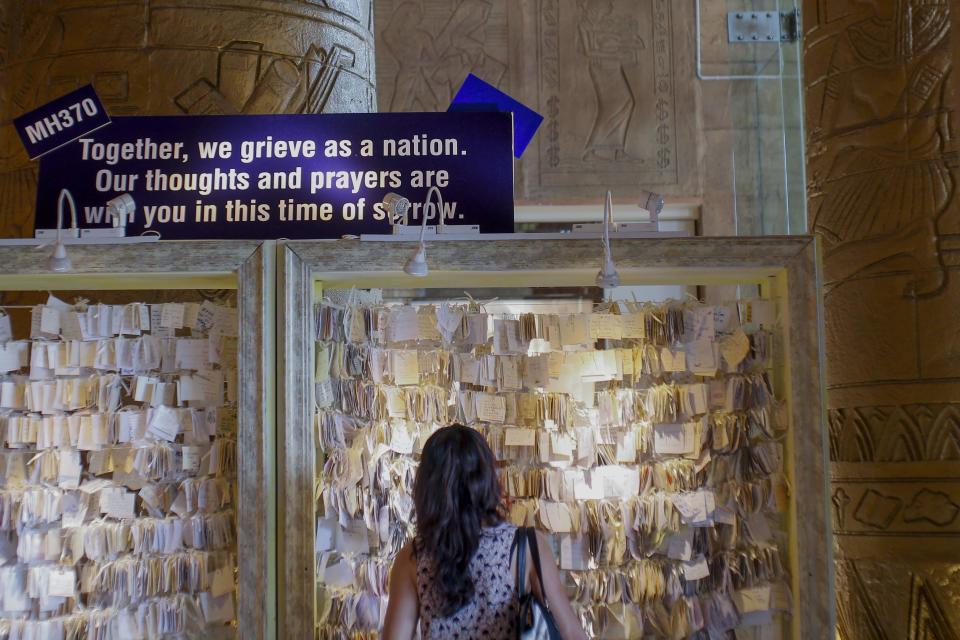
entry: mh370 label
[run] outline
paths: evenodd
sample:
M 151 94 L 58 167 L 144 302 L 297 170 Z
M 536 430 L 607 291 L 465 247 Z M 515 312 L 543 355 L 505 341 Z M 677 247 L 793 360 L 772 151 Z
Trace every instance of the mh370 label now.
M 35 159 L 73 141 L 82 136 L 109 124 L 111 120 L 91 85 L 87 85 L 14 119 L 14 125 L 31 159 Z

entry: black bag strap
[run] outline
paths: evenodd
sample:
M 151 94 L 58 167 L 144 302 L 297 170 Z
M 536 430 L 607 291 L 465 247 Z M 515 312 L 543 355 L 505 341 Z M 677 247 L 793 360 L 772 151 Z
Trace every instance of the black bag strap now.
M 517 527 L 511 549 L 511 556 L 516 555 L 516 585 L 518 602 L 522 599 L 525 594 L 525 566 L 526 546 L 525 541 L 527 528 L 523 527 Z
M 550 608 L 548 603 L 543 581 L 542 576 L 541 558 L 539 553 L 538 542 L 535 529 L 531 527 L 526 529 L 526 533 L 532 553 L 536 578 L 539 584 L 541 597 L 543 606 L 549 611 Z

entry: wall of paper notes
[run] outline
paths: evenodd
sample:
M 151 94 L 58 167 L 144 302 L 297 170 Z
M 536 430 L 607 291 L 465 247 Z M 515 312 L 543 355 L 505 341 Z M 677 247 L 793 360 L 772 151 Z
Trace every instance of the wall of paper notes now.
M 707 306 L 694 302 L 651 303 L 618 301 L 581 313 L 511 312 L 508 302 L 498 300 L 495 314 L 477 302 L 341 305 L 323 301 L 313 309 L 316 340 L 317 518 L 315 540 L 319 610 L 317 629 L 319 638 L 375 638 L 386 610 L 387 577 L 393 557 L 415 532 L 411 491 L 419 452 L 434 429 L 458 422 L 480 430 L 495 453 L 512 523 L 548 531 L 580 620 L 591 638 L 702 637 L 781 637 L 790 605 L 787 541 L 783 521 L 788 499 L 782 449 L 787 427 L 785 406 L 775 398 L 768 370 L 774 361 L 775 318 L 766 300 Z
M 72 303 L 50 296 L 11 324 L 11 310 L 0 317 L 0 628 L 4 637 L 45 639 L 84 638 L 234 637 L 236 612 L 236 360 L 237 322 L 233 300 L 190 302 L 104 304 L 85 300 Z M 14 327 L 24 327 L 24 335 L 15 335 Z M 143 293 L 122 294 L 129 300 Z

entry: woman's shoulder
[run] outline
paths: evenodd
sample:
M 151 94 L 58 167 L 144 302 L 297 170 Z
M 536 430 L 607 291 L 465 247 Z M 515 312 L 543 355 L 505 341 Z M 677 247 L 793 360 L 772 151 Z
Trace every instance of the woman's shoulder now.
M 415 564 L 416 553 L 415 548 L 415 541 L 411 539 L 407 541 L 394 558 L 394 563 L 395 567 L 398 563 L 405 564 Z
M 499 538 L 512 537 L 515 533 L 518 527 L 506 521 L 499 523 L 499 524 L 484 528 L 482 532 L 484 536 Z

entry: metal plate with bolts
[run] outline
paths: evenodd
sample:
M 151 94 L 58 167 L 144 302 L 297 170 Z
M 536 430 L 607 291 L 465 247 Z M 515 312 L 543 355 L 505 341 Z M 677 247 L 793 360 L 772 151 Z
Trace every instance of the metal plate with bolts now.
M 733 11 L 728 13 L 728 42 L 733 43 L 776 43 L 784 41 L 796 41 L 797 35 L 798 15 L 794 12 L 781 13 L 777 11 Z

